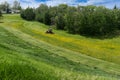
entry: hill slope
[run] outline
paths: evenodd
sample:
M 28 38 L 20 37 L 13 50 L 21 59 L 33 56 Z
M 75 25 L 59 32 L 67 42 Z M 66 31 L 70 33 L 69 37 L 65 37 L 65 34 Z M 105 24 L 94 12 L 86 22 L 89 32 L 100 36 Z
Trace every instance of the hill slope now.
M 62 31 L 58 31 L 54 30 L 55 34 L 51 35 L 49 34 L 45 34 L 45 30 L 46 31 L 48 26 L 46 26 L 40 23 L 36 22 L 30 22 L 22 20 L 19 16 L 20 15 L 4 15 L 4 19 L 3 22 L 5 23 L 0 23 L 0 79 L 3 80 L 119 80 L 120 78 L 120 64 L 119 66 L 120 60 L 120 38 L 109 39 L 103 40 L 87 38 L 81 36 L 68 34 Z

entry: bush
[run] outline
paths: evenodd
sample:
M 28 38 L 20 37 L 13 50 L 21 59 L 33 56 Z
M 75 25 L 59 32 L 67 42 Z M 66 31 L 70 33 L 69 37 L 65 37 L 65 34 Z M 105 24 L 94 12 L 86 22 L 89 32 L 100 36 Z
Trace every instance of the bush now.
M 26 9 L 21 11 L 21 16 L 22 18 L 27 20 L 30 21 L 34 20 L 35 18 L 35 14 L 33 9 L 32 8 L 28 8 Z

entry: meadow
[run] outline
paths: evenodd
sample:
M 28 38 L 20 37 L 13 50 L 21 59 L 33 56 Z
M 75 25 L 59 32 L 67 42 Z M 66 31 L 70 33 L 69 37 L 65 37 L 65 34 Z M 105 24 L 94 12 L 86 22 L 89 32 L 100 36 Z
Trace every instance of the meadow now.
M 58 30 L 54 30 L 52 31 L 56 34 L 46 34 L 45 31 L 50 27 L 41 23 L 33 21 L 26 21 L 21 18 L 18 14 L 14 15 L 8 15 L 3 15 L 4 17 L 2 21 L 4 22 L 0 24 L 0 80 L 120 80 L 120 36 L 109 39 L 98 39 L 76 35 L 68 34 L 67 32 Z

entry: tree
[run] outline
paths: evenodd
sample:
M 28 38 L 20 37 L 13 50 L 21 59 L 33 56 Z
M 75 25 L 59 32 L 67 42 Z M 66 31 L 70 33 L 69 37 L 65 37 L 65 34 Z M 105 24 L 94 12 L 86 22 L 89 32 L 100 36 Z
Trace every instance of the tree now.
M 44 14 L 43 23 L 47 25 L 50 25 L 51 23 L 51 21 L 49 11 Z
M 45 19 L 43 19 L 47 16 L 46 15 L 48 16 L 48 11 L 49 13 L 48 8 L 48 6 L 44 4 L 42 4 L 36 9 L 35 13 L 36 17 L 35 18 L 37 21 L 45 23 Z
M 117 8 L 116 4 L 113 9 L 117 9 Z
M 64 4 L 60 4 L 57 8 L 57 12 L 60 14 L 65 15 L 67 11 L 68 5 Z
M 0 10 L 0 23 L 2 19 L 2 14 Z
M 2 11 L 6 11 L 6 13 L 9 13 L 10 7 L 9 3 L 5 1 L 6 2 L 2 3 L 0 7 Z
M 113 13 L 117 16 L 115 16 L 116 20 L 116 25 L 119 30 L 120 30 L 120 9 L 116 9 L 115 11 L 114 9 L 115 13 Z
M 65 29 L 70 33 L 75 33 L 74 26 L 74 21 L 75 23 L 74 19 L 75 19 L 74 15 L 76 11 L 76 8 L 74 7 L 70 7 L 67 9 L 67 13 L 65 17 L 66 23 L 66 25 Z
M 57 8 L 57 13 L 55 18 L 56 22 L 55 20 L 56 26 L 56 28 L 62 30 L 66 29 L 65 28 L 65 18 L 67 11 L 68 5 L 64 4 L 60 4 Z
M 35 19 L 35 13 L 33 9 L 28 7 L 27 9 L 21 11 L 21 16 L 22 18 L 30 21 Z
M 0 12 L 0 18 L 2 15 L 1 10 Z
M 20 3 L 16 0 L 13 2 L 13 9 L 16 10 L 21 10 L 21 8 Z
M 69 32 L 69 33 L 76 34 L 91 36 L 106 36 L 110 34 L 115 32 L 118 28 L 120 31 L 120 10 L 115 7 L 114 9 L 110 9 L 106 8 L 103 6 L 91 6 L 93 5 L 87 6 L 77 6 L 79 7 L 68 6 L 64 4 L 62 4 L 57 6 L 51 7 L 46 6 L 48 5 L 42 4 L 35 10 L 35 20 L 43 23 L 49 25 L 51 24 L 56 26 L 56 29 L 65 30 Z M 21 14 L 21 17 L 28 20 L 30 19 L 31 21 L 31 12 L 33 11 L 27 10 L 23 10 Z M 32 19 L 33 21 L 33 18 Z
M 62 14 L 58 14 L 56 17 L 56 28 L 62 30 L 64 30 L 65 24 L 64 16 Z
M 55 25 L 56 19 L 55 19 L 57 15 L 58 11 L 57 13 L 57 6 L 53 6 L 55 7 L 50 7 L 49 9 L 49 13 L 51 24 L 51 25 Z

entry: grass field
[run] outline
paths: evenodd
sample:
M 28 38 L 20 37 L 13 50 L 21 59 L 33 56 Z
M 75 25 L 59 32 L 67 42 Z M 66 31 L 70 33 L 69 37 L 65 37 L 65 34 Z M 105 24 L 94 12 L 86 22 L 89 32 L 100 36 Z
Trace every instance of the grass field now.
M 110 39 L 104 39 L 104 40 L 89 38 L 77 35 L 68 34 L 67 32 L 54 30 L 54 34 L 46 34 L 45 32 L 48 28 L 49 26 L 36 22 L 32 21 L 33 22 L 27 21 L 26 21 L 20 18 L 19 15 L 4 15 L 3 23 L 0 23 L 0 80 L 120 80 L 120 37 L 118 37 Z

